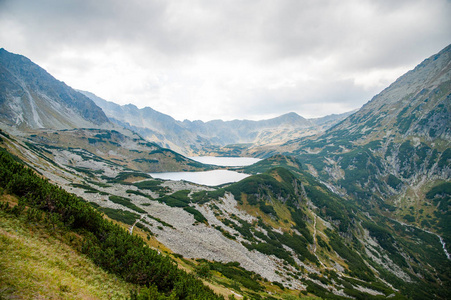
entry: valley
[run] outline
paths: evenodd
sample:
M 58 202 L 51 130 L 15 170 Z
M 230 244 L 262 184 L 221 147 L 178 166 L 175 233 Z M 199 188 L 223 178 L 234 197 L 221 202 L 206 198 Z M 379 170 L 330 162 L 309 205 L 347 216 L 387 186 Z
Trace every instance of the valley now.
M 86 255 L 96 267 L 120 278 L 116 298 L 124 298 L 124 290 L 130 289 L 132 299 L 145 299 L 146 295 L 156 295 L 157 299 L 294 299 L 302 298 L 343 299 L 449 299 L 451 282 L 451 217 L 451 45 L 401 77 L 356 112 L 319 119 L 306 119 L 294 113 L 263 121 L 179 121 L 149 108 L 139 109 L 131 105 L 121 106 L 101 99 L 90 93 L 73 90 L 24 57 L 1 50 L 0 55 L 0 141 L 2 164 L 0 173 L 1 215 L 8 227 L 1 225 L 2 250 L 13 238 L 9 227 L 17 226 L 23 234 L 20 239 L 31 239 L 26 233 L 29 219 L 38 224 L 43 236 L 58 236 L 68 251 Z M 217 183 L 196 182 L 192 179 L 158 178 L 157 174 L 180 172 L 192 174 L 233 171 L 239 178 Z M 245 165 L 221 165 L 205 159 L 188 158 L 202 155 L 255 158 Z M 0 271 L 0 298 L 25 295 L 23 291 Z M 77 296 L 72 285 L 68 290 L 64 289 L 50 292 L 63 299 Z M 100 299 L 109 297 L 96 290 L 91 296 Z

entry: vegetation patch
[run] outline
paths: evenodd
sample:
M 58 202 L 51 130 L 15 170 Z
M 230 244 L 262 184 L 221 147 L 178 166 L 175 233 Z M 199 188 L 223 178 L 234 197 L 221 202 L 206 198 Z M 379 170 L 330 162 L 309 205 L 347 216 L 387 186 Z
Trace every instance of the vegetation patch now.
M 151 176 L 146 173 L 133 171 L 134 172 L 120 172 L 116 177 L 112 178 L 104 176 L 101 177 L 111 183 L 130 184 L 129 181 L 133 181 L 133 179 L 138 178 L 151 178 Z
M 221 188 L 213 191 L 202 191 L 196 192 L 191 195 L 191 201 L 194 203 L 203 204 L 208 202 L 212 200 L 218 200 L 225 195 L 225 190 Z
M 139 217 L 138 214 L 127 211 L 120 209 L 115 209 L 104 207 L 98 208 L 98 209 L 103 212 L 110 218 L 115 220 L 132 226 Z
M 133 183 L 134 187 L 135 186 L 139 189 L 143 189 L 150 190 L 150 191 L 163 193 L 168 191 L 169 190 L 165 187 L 161 186 L 162 181 L 160 180 L 145 180 L 147 181 L 142 181 Z
M 174 207 L 187 207 L 191 201 L 188 195 L 191 192 L 188 190 L 181 190 L 169 195 L 167 195 L 157 199 L 159 200 L 157 201 L 164 203 L 169 206 Z
M 210 269 L 218 272 L 237 283 L 238 283 L 243 287 L 256 292 L 263 290 L 263 286 L 259 282 L 263 281 L 262 277 L 254 272 L 248 271 L 241 267 L 238 262 L 220 263 L 222 262 L 208 262 Z
M 134 204 L 132 203 L 130 199 L 114 195 L 110 195 L 112 196 L 109 196 L 109 200 L 115 203 L 122 205 L 139 213 L 146 213 L 146 211 L 138 207 Z
M 200 212 L 196 209 L 190 206 L 188 206 L 183 208 L 185 211 L 193 215 L 195 220 L 200 223 L 204 223 L 208 225 L 208 220 L 203 216 L 201 212 Z

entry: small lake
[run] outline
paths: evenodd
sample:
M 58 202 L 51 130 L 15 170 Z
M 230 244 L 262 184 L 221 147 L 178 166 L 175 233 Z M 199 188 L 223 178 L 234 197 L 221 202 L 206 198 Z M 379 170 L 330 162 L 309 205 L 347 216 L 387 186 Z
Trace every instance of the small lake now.
M 188 157 L 191 159 L 204 164 L 232 167 L 234 166 L 238 167 L 251 165 L 261 160 L 261 159 L 257 158 L 247 157 L 223 157 L 203 156 L 199 156 L 195 157 Z
M 215 186 L 227 183 L 236 182 L 241 180 L 249 176 L 248 174 L 240 173 L 235 171 L 225 170 L 210 170 L 212 171 L 190 172 L 175 172 L 153 173 L 148 174 L 154 178 L 157 178 L 167 180 L 172 180 L 177 181 L 182 180 L 194 183 L 210 186 Z
M 227 183 L 237 182 L 251 175 L 229 170 L 210 170 L 212 171 L 188 172 L 173 172 L 153 173 L 149 173 L 151 177 L 167 180 L 172 180 L 177 181 L 182 180 L 198 184 L 210 186 L 215 186 Z M 251 165 L 261 160 L 262 159 L 247 157 L 219 157 L 202 156 L 198 157 L 190 157 L 190 159 L 206 164 L 231 167 L 234 166 L 246 166 Z

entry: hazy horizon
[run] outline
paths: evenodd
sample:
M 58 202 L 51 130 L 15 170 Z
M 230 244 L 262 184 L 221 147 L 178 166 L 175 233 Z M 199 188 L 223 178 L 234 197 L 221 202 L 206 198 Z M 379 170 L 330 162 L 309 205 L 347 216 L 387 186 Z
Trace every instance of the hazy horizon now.
M 292 112 L 286 112 L 276 116 L 262 119 L 252 119 L 246 118 L 223 120 L 225 119 L 214 119 L 203 121 L 205 120 L 192 119 L 192 120 L 185 118 L 181 119 L 177 119 L 173 117 L 169 112 L 169 114 L 165 113 L 164 114 L 169 116 L 173 118 L 178 121 L 182 122 L 186 120 L 193 122 L 196 121 L 208 122 L 212 121 L 221 120 L 226 122 L 229 121 L 239 121 L 243 120 L 254 121 L 261 121 L 276 118 L 285 115 L 289 114 L 294 113 L 308 120 L 319 119 L 329 116 L 334 115 L 339 115 L 347 113 L 351 113 L 356 111 L 360 109 L 360 107 L 355 109 L 341 113 L 336 114 L 334 113 L 329 114 L 317 117 L 308 118 L 303 116 L 296 112 L 290 111 Z M 101 99 L 121 106 L 133 105 L 137 107 L 139 109 L 149 108 L 161 113 L 163 113 L 149 106 L 139 107 L 132 103 L 121 104 L 116 102 L 105 99 L 102 98 L 89 91 L 78 90 L 76 89 L 78 91 L 84 93 L 88 92 Z

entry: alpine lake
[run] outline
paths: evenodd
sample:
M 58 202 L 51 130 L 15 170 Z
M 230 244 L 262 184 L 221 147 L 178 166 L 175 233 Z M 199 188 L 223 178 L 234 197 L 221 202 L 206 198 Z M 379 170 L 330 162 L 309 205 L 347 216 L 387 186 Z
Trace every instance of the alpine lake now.
M 239 181 L 251 175 L 248 174 L 240 173 L 232 170 L 210 170 L 212 171 L 189 172 L 172 172 L 150 173 L 148 174 L 154 178 L 166 180 L 180 181 L 181 180 L 208 186 L 216 186 Z M 239 167 L 251 165 L 261 160 L 261 159 L 249 157 L 223 157 L 201 156 L 196 157 L 190 157 L 190 159 L 206 164 L 218 166 L 233 167 Z

